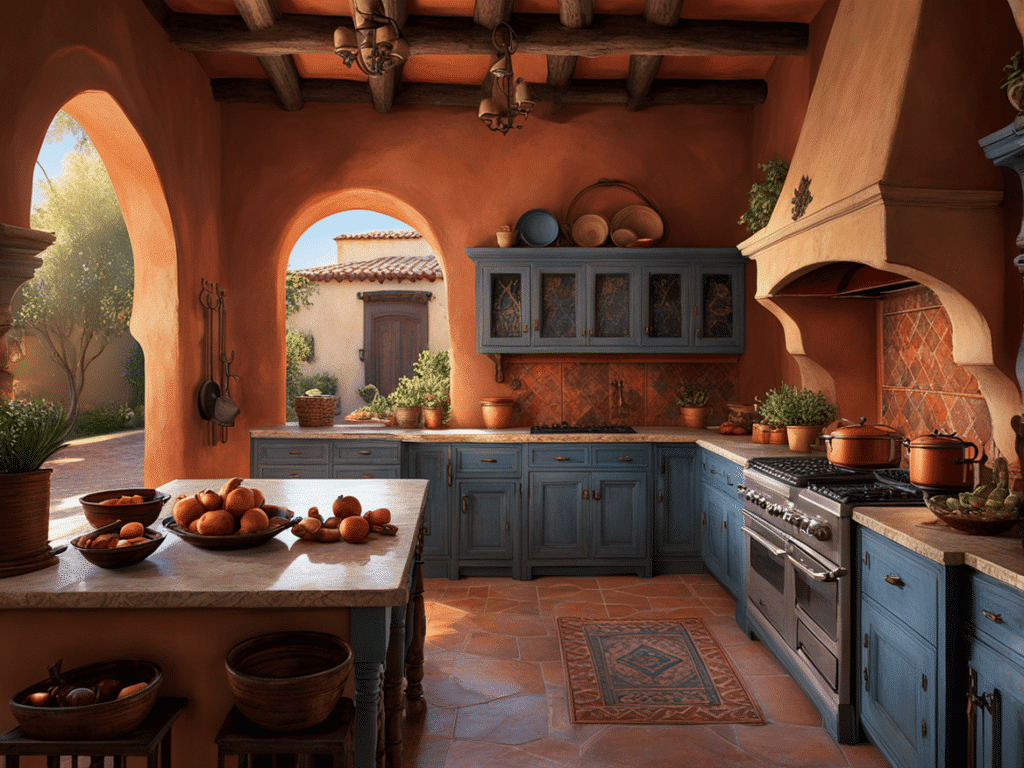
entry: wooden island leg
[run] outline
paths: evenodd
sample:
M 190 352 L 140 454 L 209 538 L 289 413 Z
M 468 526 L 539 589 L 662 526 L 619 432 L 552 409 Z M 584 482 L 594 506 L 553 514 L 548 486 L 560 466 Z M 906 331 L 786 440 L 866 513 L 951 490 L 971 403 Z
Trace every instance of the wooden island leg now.
M 403 694 L 405 647 L 406 611 L 397 608 L 392 611 L 390 636 L 384 682 L 384 726 L 383 763 L 388 768 L 403 768 L 403 740 L 404 698 Z
M 411 618 L 407 623 L 407 630 L 411 635 L 405 662 L 405 674 L 407 682 L 406 694 L 407 702 L 410 713 L 422 713 L 426 708 L 422 687 L 425 636 L 426 630 L 423 575 L 423 528 L 420 529 L 415 555 L 412 588 L 410 596 L 410 610 Z
M 382 699 L 381 695 L 383 666 L 386 661 L 392 609 L 388 607 L 369 607 L 350 609 L 350 642 L 354 657 L 354 687 L 355 725 L 354 768 L 374 768 L 377 764 L 377 749 L 379 729 L 378 717 Z

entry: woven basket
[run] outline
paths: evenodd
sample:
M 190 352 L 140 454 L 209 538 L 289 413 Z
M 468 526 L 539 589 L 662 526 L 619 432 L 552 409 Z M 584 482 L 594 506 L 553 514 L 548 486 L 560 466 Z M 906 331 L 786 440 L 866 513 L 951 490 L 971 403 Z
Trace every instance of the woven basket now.
M 324 427 L 333 425 L 338 399 L 334 397 L 317 396 L 313 397 L 300 396 L 294 399 L 294 405 L 300 427 Z

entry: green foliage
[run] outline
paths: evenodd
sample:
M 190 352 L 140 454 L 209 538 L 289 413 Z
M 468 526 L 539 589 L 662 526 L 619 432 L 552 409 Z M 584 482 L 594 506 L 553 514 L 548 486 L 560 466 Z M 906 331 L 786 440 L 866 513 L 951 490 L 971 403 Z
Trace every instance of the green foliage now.
M 707 405 L 711 395 L 706 391 L 702 390 L 692 390 L 687 386 L 678 392 L 675 402 L 680 407 L 698 408 Z
M 1007 90 L 1024 78 L 1024 67 L 1022 67 L 1022 56 L 1024 56 L 1024 51 L 1018 50 L 1011 58 L 1010 62 L 1002 68 L 1006 74 L 999 87 L 1004 90 Z
M 64 172 L 55 180 L 41 183 L 42 201 L 33 212 L 31 223 L 34 228 L 56 232 L 56 242 L 43 253 L 43 265 L 21 289 L 15 319 L 15 326 L 38 337 L 64 372 L 70 389 L 69 419 L 73 423 L 77 418 L 81 394 L 88 368 L 109 343 L 127 330 L 133 304 L 134 272 L 131 243 L 112 185 L 101 160 L 90 143 L 70 152 L 64 159 Z
M 403 376 L 399 380 L 394 391 L 387 397 L 387 401 L 392 409 L 402 407 L 422 407 L 425 401 L 426 390 L 424 389 L 423 382 L 418 376 L 412 378 Z
M 357 394 L 362 398 L 364 402 L 368 404 L 381 397 L 381 394 L 378 388 L 372 384 L 367 384 L 357 389 Z
M 336 396 L 338 391 L 338 382 L 337 377 L 325 372 L 313 374 L 300 377 L 298 388 L 302 393 L 312 389 L 316 389 L 320 391 L 322 395 L 332 396 Z
M 125 376 L 130 390 L 128 406 L 133 409 L 143 405 L 145 397 L 145 383 L 144 354 L 140 345 L 136 341 L 132 347 L 127 358 Z
M 285 301 L 286 319 L 291 317 L 303 308 L 307 308 L 313 305 L 312 297 L 319 293 L 319 286 L 298 272 L 294 271 L 287 271 L 285 281 Z
M 749 199 L 747 212 L 739 219 L 738 223 L 746 226 L 749 232 L 753 233 L 758 231 L 767 225 L 784 186 L 789 166 L 777 153 L 774 158 L 759 166 L 765 173 L 765 180 L 761 183 L 754 183 L 747 194 Z
M 72 433 L 72 437 L 77 438 L 108 434 L 123 431 L 132 427 L 135 421 L 135 414 L 129 406 L 112 403 L 107 403 L 83 409 Z
M 449 354 L 446 350 L 433 353 L 428 350 L 423 350 L 413 365 L 414 377 L 420 380 L 423 392 L 425 407 L 443 407 L 447 418 L 450 405 L 450 385 L 451 375 Z
M 62 405 L 39 399 L 20 399 L 22 400 L 0 401 L 0 473 L 19 473 L 37 470 L 51 455 L 64 446 L 68 428 L 67 416 Z
M 310 360 L 312 352 L 307 337 L 299 331 L 286 331 L 285 341 L 286 363 L 286 412 L 288 416 L 296 418 L 292 403 L 293 398 L 301 394 L 304 390 L 301 385 L 302 376 L 301 364 Z
M 784 383 L 768 392 L 763 402 L 755 398 L 758 413 L 763 423 L 773 427 L 796 425 L 818 426 L 828 424 L 836 418 L 837 410 L 825 397 L 823 393 L 788 385 Z

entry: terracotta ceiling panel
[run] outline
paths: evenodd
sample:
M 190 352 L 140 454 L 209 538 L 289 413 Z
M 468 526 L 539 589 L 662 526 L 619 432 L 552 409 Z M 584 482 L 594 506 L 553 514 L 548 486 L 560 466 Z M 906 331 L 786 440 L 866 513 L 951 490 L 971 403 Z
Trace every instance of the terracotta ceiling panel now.
M 407 82 L 458 84 L 480 84 L 483 79 L 492 60 L 489 56 L 468 55 L 456 57 L 434 55 L 412 56 L 403 68 L 402 79 Z
M 211 78 L 266 78 L 265 72 L 255 57 L 203 52 L 198 52 L 193 54 L 205 73 Z
M 763 79 L 775 58 L 771 56 L 720 56 L 716 57 L 664 57 L 657 76 L 664 78 L 693 79 Z
M 231 15 L 238 15 L 238 11 L 232 0 L 165 0 L 166 4 L 171 11 L 183 13 L 208 14 Z
M 341 58 L 334 55 L 306 54 L 293 54 L 293 58 L 300 77 L 307 79 L 315 79 L 319 78 L 366 81 L 366 76 L 354 65 L 350 68 L 345 66 Z

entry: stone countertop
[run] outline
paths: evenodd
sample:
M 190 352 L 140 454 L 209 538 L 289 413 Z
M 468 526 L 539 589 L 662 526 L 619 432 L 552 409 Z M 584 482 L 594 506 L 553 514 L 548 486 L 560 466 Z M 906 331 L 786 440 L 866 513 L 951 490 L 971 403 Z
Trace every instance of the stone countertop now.
M 378 439 L 408 442 L 487 443 L 694 443 L 743 466 L 753 457 L 792 455 L 787 446 L 758 444 L 753 442 L 750 435 L 737 436 L 721 435 L 714 429 L 701 430 L 675 427 L 635 427 L 635 434 L 570 433 L 566 434 L 531 434 L 528 427 L 493 430 L 489 429 L 457 428 L 436 430 L 418 429 L 404 429 L 348 423 L 320 428 L 303 428 L 294 423 L 256 428 L 250 431 L 250 438 L 318 439 Z
M 243 486 L 260 488 L 269 503 L 287 507 L 301 517 L 314 505 L 329 516 L 331 504 L 339 494 L 356 496 L 364 510 L 387 506 L 399 531 L 395 537 L 371 534 L 363 544 L 307 542 L 286 531 L 265 543 L 249 549 L 215 550 L 196 548 L 156 522 L 149 528 L 166 532 L 161 546 L 143 562 L 120 569 L 105 569 L 92 565 L 70 543 L 54 567 L 0 580 L 0 609 L 104 608 L 306 608 L 392 606 L 407 604 L 409 574 L 426 498 L 427 481 L 414 479 L 332 480 L 257 480 L 244 480 Z M 172 496 L 222 486 L 224 479 L 175 480 L 159 488 Z M 163 518 L 171 515 L 170 501 L 161 513 Z
M 853 521 L 927 558 L 943 565 L 966 565 L 1024 592 L 1024 549 L 1014 531 L 998 536 L 978 536 L 957 531 L 942 523 L 925 507 L 859 507 L 853 510 Z

